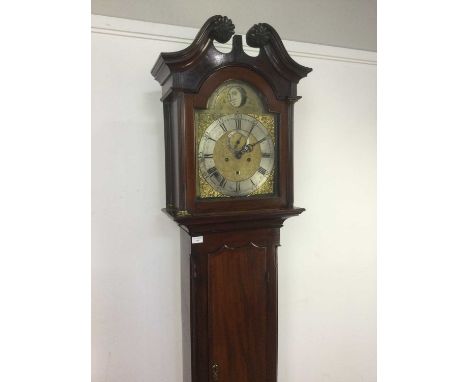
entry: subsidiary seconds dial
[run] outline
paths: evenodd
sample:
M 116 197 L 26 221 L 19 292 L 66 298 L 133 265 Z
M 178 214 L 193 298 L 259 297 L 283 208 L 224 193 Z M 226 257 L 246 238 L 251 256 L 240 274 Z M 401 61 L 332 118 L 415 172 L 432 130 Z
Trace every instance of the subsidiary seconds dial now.
M 200 141 L 198 148 L 198 155 L 200 174 L 213 189 L 226 196 L 245 196 L 251 194 L 263 184 L 273 170 L 275 161 L 275 150 L 272 138 L 260 121 L 246 114 L 230 114 L 222 117 L 214 121 L 206 130 Z

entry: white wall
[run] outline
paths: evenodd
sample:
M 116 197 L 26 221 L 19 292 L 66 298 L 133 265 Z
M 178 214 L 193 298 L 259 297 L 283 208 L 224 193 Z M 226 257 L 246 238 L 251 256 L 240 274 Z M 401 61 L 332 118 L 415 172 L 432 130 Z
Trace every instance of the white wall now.
M 131 0 L 92 0 L 92 13 L 102 15 L 160 23 L 195 27 L 199 29 L 210 16 L 218 14 L 226 15 L 231 18 L 236 27 L 236 33 L 244 35 L 252 25 L 263 22 L 273 25 L 280 35 L 286 39 L 366 50 L 376 51 L 377 45 L 377 0 L 294 0 L 282 1 L 260 0 L 251 1 L 247 0 L 197 0 L 196 5 L 190 0 Z
M 376 377 L 375 224 L 376 69 L 374 53 L 309 44 L 286 42 L 286 47 L 297 61 L 315 69 L 300 85 L 298 92 L 304 98 L 296 104 L 295 157 L 295 205 L 308 209 L 302 216 L 288 220 L 282 230 L 282 244 L 279 255 L 279 382 L 374 382 Z M 159 210 L 165 203 L 162 105 L 159 100 L 161 93 L 158 83 L 151 78 L 150 70 L 160 52 L 183 49 L 196 33 L 194 29 L 93 16 L 92 53 L 92 266 L 93 382 L 177 382 L 182 380 L 179 228 Z

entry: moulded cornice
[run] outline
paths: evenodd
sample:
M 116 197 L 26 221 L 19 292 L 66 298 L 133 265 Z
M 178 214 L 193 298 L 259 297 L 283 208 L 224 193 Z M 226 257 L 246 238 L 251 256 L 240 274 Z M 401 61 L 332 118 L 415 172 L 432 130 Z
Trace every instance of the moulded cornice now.
M 240 35 L 234 35 L 232 51 L 225 53 L 218 51 L 213 44 L 213 40 L 223 43 L 229 40 L 234 32 L 234 26 L 228 17 L 217 15 L 209 18 L 202 27 L 191 44 L 186 48 L 177 52 L 161 53 L 151 72 L 154 77 L 163 87 L 165 93 L 174 89 L 189 92 L 197 92 L 205 79 L 212 73 L 221 68 L 234 65 L 248 67 L 263 76 L 271 85 L 279 99 L 297 99 L 296 86 L 300 79 L 306 76 L 312 69 L 301 65 L 294 61 L 288 53 L 275 29 L 268 24 L 255 24 L 247 33 L 247 45 L 261 49 L 257 57 L 251 57 L 244 52 Z

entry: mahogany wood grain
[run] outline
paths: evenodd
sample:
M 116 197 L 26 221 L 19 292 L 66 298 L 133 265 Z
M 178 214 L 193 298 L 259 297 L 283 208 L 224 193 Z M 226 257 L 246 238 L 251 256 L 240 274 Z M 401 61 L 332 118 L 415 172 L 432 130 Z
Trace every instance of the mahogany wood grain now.
M 209 277 L 208 287 L 210 340 L 211 350 L 210 354 L 211 366 L 217 368 L 216 372 L 220 381 L 235 382 L 262 381 L 266 380 L 267 364 L 267 350 L 266 346 L 267 330 L 268 276 L 267 267 L 267 247 L 258 247 L 251 244 L 244 247 L 236 248 L 222 247 L 219 251 L 210 255 L 208 259 Z
M 249 230 L 229 232 L 210 233 L 203 235 L 203 243 L 191 245 L 191 261 L 192 343 L 192 382 L 213 381 L 212 366 L 218 365 L 218 381 L 235 382 L 276 382 L 277 348 L 277 271 L 276 250 L 279 243 L 279 228 L 260 228 Z

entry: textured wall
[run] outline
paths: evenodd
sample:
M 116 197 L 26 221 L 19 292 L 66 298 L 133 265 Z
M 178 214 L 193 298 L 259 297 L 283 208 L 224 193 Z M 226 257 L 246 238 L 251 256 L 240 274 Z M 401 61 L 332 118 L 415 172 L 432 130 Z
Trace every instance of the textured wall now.
M 219 14 L 230 16 L 237 28 L 237 33 L 245 34 L 252 25 L 259 22 L 266 22 L 274 25 L 283 39 L 376 51 L 376 38 L 376 0 L 292 0 L 286 1 L 258 0 L 254 1 L 240 0 L 236 1 L 228 0 L 199 0 L 195 1 L 179 0 L 164 1 L 160 0 L 153 1 L 141 0 L 92 0 L 92 13 L 97 14 L 176 25 L 181 25 L 199 28 L 210 15 Z
M 304 98 L 296 104 L 295 157 L 295 204 L 308 210 L 300 216 L 288 220 L 282 230 L 282 245 L 279 249 L 279 382 L 376 382 L 375 232 L 376 78 L 375 54 L 303 44 L 288 43 L 285 47 L 296 52 L 293 57 L 302 64 L 313 67 L 314 71 L 299 84 L 298 93 Z M 123 20 L 95 17 L 92 38 L 92 264 L 93 382 L 176 382 L 182 380 L 182 345 L 179 236 L 179 228 L 159 210 L 165 204 L 163 119 L 160 86 L 151 77 L 150 70 L 160 52 L 178 50 L 187 46 L 185 38 L 194 35 L 194 30 Z

